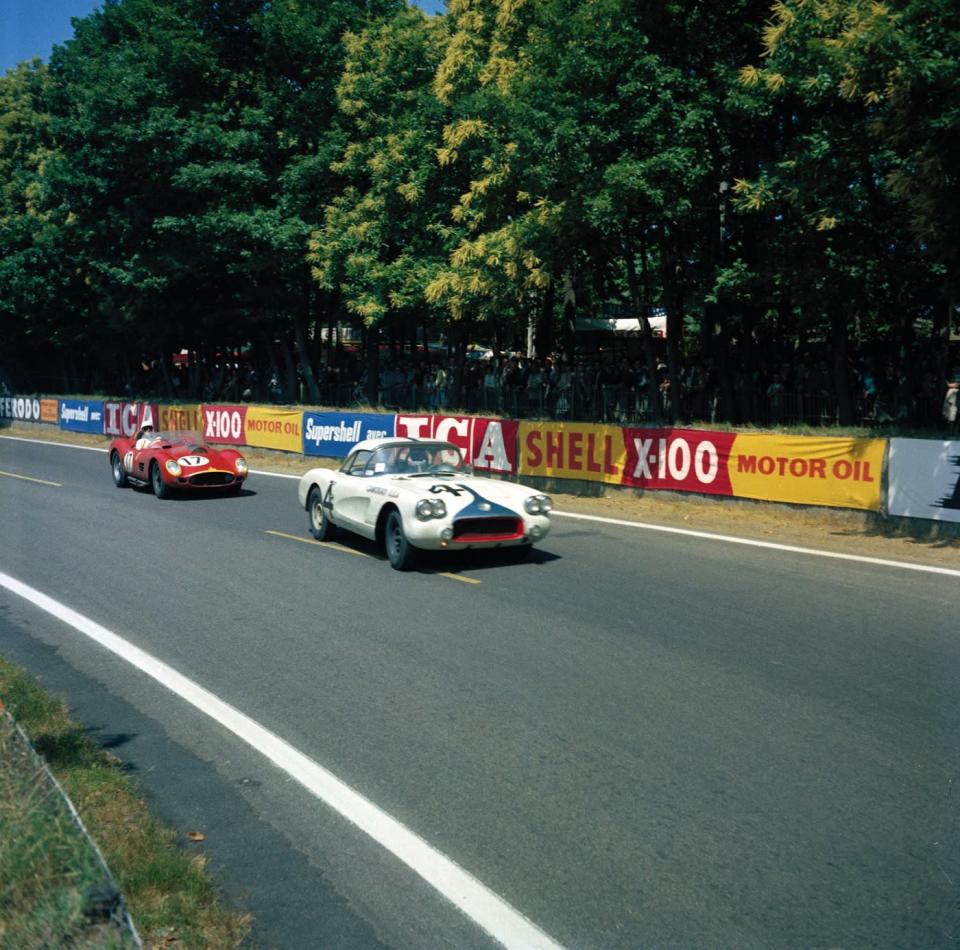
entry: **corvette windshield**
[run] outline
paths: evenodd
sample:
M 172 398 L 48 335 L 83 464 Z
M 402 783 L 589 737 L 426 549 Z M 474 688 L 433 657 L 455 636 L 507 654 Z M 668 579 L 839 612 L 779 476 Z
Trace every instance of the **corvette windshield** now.
M 364 474 L 369 475 L 391 474 L 396 475 L 460 475 L 468 473 L 468 469 L 459 450 L 450 443 L 431 443 L 419 442 L 414 444 L 405 444 L 383 447 L 374 452 L 367 464 Z

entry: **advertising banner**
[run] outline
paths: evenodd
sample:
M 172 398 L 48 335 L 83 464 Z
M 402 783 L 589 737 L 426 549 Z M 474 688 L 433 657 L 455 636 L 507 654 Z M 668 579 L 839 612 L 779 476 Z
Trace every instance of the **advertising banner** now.
M 887 508 L 890 515 L 956 522 L 960 522 L 960 441 L 941 441 L 893 438 L 889 442 Z
M 298 453 L 302 452 L 302 430 L 303 411 L 260 406 L 249 406 L 246 411 L 245 426 L 245 439 L 246 445 Z
M 654 490 L 687 491 L 728 496 L 733 493 L 730 480 L 729 459 L 736 436 L 732 433 L 682 429 L 645 429 L 627 428 L 622 431 L 626 446 L 626 465 L 621 483 L 626 486 Z
M 44 398 L 40 400 L 41 418 L 42 422 L 56 425 L 59 421 L 59 404 L 57 399 Z
M 334 457 L 345 457 L 356 443 L 366 439 L 393 436 L 395 427 L 394 415 L 369 413 L 305 412 L 303 416 L 303 432 L 302 451 L 304 455 Z
M 881 475 L 887 440 L 769 435 L 737 434 L 730 454 L 730 477 L 733 496 L 809 505 L 875 510 L 881 508 Z
M 519 427 L 520 453 L 519 474 L 578 479 L 622 485 L 627 459 L 623 430 L 619 427 L 591 424 L 545 422 L 520 422 Z
M 157 430 L 166 432 L 177 431 L 202 432 L 203 426 L 203 418 L 200 404 L 180 404 L 176 405 L 161 405 L 157 407 Z
M 201 434 L 206 441 L 222 444 L 229 444 L 240 445 L 246 444 L 245 423 L 247 410 L 247 406 L 234 406 L 205 405 L 201 406 L 202 420 Z
M 0 397 L 0 418 L 20 421 L 41 422 L 41 402 L 39 398 L 28 396 L 15 396 Z
M 517 436 L 519 425 L 516 421 L 459 416 L 401 414 L 396 417 L 396 435 L 417 438 L 432 438 L 450 442 L 460 448 L 466 462 L 473 465 L 479 471 L 490 472 L 517 473 Z
M 517 474 L 517 453 L 519 429 L 519 421 L 509 420 L 477 418 L 474 422 L 470 462 L 478 473 L 491 472 Z
M 71 431 L 99 434 L 104 434 L 104 403 L 100 401 L 91 401 L 68 399 L 59 400 L 59 420 L 60 428 Z
M 162 427 L 157 424 L 157 406 L 153 404 L 136 402 L 118 402 L 108 401 L 103 403 L 105 419 L 104 428 L 104 434 L 111 436 L 122 436 L 129 437 L 133 435 L 144 425 L 151 425 L 159 431 Z

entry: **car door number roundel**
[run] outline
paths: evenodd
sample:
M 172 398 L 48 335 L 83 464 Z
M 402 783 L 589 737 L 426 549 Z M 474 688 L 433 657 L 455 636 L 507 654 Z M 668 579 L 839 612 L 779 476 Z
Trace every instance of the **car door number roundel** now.
M 129 451 L 125 454 L 124 461 L 124 467 L 127 472 L 132 472 L 133 468 L 133 451 Z
M 186 468 L 193 467 L 198 467 L 209 464 L 209 458 L 199 455 L 189 455 L 178 458 L 178 461 L 181 466 Z

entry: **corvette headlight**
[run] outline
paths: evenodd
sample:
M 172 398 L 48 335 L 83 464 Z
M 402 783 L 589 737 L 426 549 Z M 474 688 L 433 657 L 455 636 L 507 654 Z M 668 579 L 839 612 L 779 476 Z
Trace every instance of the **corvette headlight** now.
M 445 504 L 442 500 L 421 499 L 417 503 L 415 509 L 416 515 L 419 520 L 427 521 L 433 518 L 440 518 L 445 517 L 447 512 Z
M 181 465 L 175 460 L 171 459 L 166 461 L 165 467 L 169 474 L 174 477 L 179 477 L 182 473 Z
M 527 513 L 532 515 L 543 514 L 547 514 L 552 508 L 552 500 L 546 495 L 539 494 L 530 496 L 524 499 L 524 508 Z
M 236 471 L 240 474 L 246 474 L 248 470 L 248 466 L 245 460 L 241 458 L 237 458 L 234 463 Z

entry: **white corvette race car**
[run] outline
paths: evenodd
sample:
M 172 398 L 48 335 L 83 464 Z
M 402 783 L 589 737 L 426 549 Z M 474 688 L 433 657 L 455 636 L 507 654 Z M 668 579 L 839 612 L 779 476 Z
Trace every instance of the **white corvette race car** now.
M 299 479 L 298 500 L 308 511 L 311 534 L 318 540 L 329 540 L 339 527 L 383 543 L 391 566 L 400 571 L 413 568 L 418 550 L 516 548 L 521 555 L 550 532 L 550 497 L 511 482 L 474 476 L 463 460 L 460 450 L 448 442 L 398 438 L 371 439 L 356 444 L 338 471 L 322 468 L 311 469 Z

